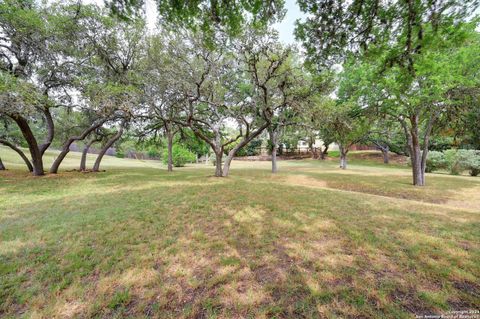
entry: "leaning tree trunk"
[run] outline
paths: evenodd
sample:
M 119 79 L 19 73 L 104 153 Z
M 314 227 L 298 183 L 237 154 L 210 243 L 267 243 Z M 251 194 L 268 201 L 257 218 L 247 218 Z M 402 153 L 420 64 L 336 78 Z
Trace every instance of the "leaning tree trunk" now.
M 344 147 L 341 145 L 339 145 L 340 157 L 340 168 L 342 169 L 346 169 L 347 167 L 347 157 L 348 149 Z
M 227 177 L 229 173 L 230 166 L 233 159 L 238 150 L 245 146 L 251 141 L 258 136 L 268 127 L 269 123 L 265 121 L 265 123 L 252 133 L 247 135 L 243 137 L 243 140 L 234 147 L 228 154 L 225 160 L 225 162 L 223 168 L 223 172 L 222 176 Z
M 66 156 L 70 151 L 70 147 L 73 142 L 85 139 L 91 132 L 98 128 L 106 122 L 106 120 L 102 120 L 99 122 L 97 122 L 91 125 L 91 126 L 84 130 L 80 136 L 75 136 L 70 138 L 63 144 L 61 152 L 59 154 L 53 163 L 50 169 L 50 173 L 54 174 L 58 173 L 58 170 L 60 165 Z
M 33 172 L 33 167 L 30 161 L 26 156 L 22 150 L 21 150 L 13 144 L 5 140 L 0 140 L 0 144 L 2 144 L 9 147 L 17 153 L 22 158 L 25 163 L 27 167 L 30 172 Z
M 389 147 L 387 146 L 383 147 L 381 147 L 381 151 L 383 156 L 383 163 L 385 164 L 389 164 Z
M 6 170 L 6 169 L 0 157 L 0 170 Z
M 47 135 L 43 144 L 40 145 L 39 148 L 41 155 L 43 156 L 45 152 L 50 146 L 53 140 L 54 136 L 54 124 L 52 116 L 49 109 L 47 108 L 43 108 L 42 111 L 44 114 L 46 124 L 47 128 Z
M 122 123 L 120 127 L 119 131 L 110 139 L 102 149 L 98 155 L 98 156 L 94 164 L 93 169 L 94 172 L 98 172 L 100 167 L 101 162 L 103 158 L 103 157 L 109 148 L 122 136 L 124 128 Z
M 32 171 L 34 176 L 43 176 L 44 174 L 42 152 L 39 147 L 36 139 L 28 124 L 27 120 L 21 116 L 17 115 L 12 117 L 12 118 L 17 124 L 21 131 L 23 136 L 27 142 L 28 146 L 31 156 Z
M 169 129 L 167 129 L 167 149 L 168 155 L 167 164 L 167 168 L 168 172 L 172 172 L 173 170 L 173 132 Z
M 86 161 L 88 152 L 91 146 L 96 142 L 98 142 L 98 140 L 97 139 L 93 139 L 86 144 L 82 152 L 82 153 L 79 170 L 82 171 L 86 171 Z

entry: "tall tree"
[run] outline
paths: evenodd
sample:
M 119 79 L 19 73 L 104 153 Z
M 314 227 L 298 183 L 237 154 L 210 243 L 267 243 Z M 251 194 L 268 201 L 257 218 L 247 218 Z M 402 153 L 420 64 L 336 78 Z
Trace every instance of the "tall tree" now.
M 457 87 L 473 85 L 471 79 L 475 78 L 478 61 L 478 44 L 472 35 L 476 26 L 475 22 L 467 22 L 473 11 L 478 8 L 478 0 L 431 1 L 423 0 L 388 1 L 382 2 L 375 0 L 358 1 L 302 0 L 298 2 L 303 11 L 311 14 L 304 23 L 297 24 L 297 36 L 303 40 L 310 63 L 321 69 L 329 65 L 346 62 L 352 65 L 351 70 L 356 70 L 358 77 L 356 85 L 370 79 L 363 97 L 359 97 L 359 103 L 373 107 L 381 106 L 382 111 L 398 120 L 402 126 L 412 164 L 413 185 L 425 186 L 425 165 L 431 133 L 440 116 L 449 110 L 451 90 Z M 364 98 L 372 96 L 371 89 L 378 93 L 374 99 Z
M 83 140 L 106 123 L 114 124 L 118 122 L 124 122 L 132 118 L 133 111 L 139 102 L 139 85 L 138 74 L 134 71 L 143 52 L 143 46 L 144 24 L 141 20 L 130 23 L 106 16 L 102 10 L 92 11 L 92 7 L 86 7 L 86 13 L 82 21 L 85 26 L 83 34 L 86 46 L 92 52 L 86 57 L 88 63 L 81 69 L 85 75 L 77 85 L 78 92 L 84 99 L 82 109 L 86 121 L 81 130 L 76 130 L 74 135 L 69 136 L 63 143 L 61 151 L 50 169 L 50 173 L 57 173 L 60 165 L 65 157 L 69 152 L 72 143 Z M 123 133 L 123 124 L 119 132 Z M 99 156 L 100 161 L 104 156 Z
M 72 84 L 75 77 L 78 63 L 77 54 L 79 50 L 75 41 L 78 37 L 77 19 L 78 15 L 77 7 L 73 5 L 59 5 L 41 6 L 33 1 L 6 0 L 0 4 L 0 27 L 2 35 L 0 39 L 0 92 L 2 103 L 0 113 L 12 119 L 17 125 L 28 145 L 34 175 L 44 175 L 43 155 L 54 139 L 54 120 L 51 110 L 60 107 L 69 107 L 70 97 L 68 91 Z M 44 125 L 44 142 L 40 142 L 31 126 L 41 120 Z
M 167 152 L 168 156 L 167 165 L 168 172 L 173 171 L 173 144 L 175 136 L 180 131 L 181 127 L 178 123 L 181 118 L 182 103 L 185 103 L 185 97 L 181 87 L 177 85 L 175 78 L 170 77 L 171 75 L 175 76 L 177 72 L 177 66 L 176 59 L 181 57 L 175 54 L 175 49 L 182 45 L 174 42 L 178 39 L 166 32 L 161 35 L 156 35 L 150 38 L 148 42 L 148 46 L 147 55 L 143 65 L 144 71 L 144 83 L 143 87 L 145 96 L 145 103 L 148 109 L 148 121 L 147 130 L 152 131 L 162 131 L 167 141 Z
M 250 79 L 242 67 L 242 61 L 227 37 L 219 32 L 214 50 L 201 35 L 189 36 L 185 40 L 174 42 L 177 49 L 173 50 L 178 62 L 176 72 L 171 76 L 179 83 L 185 97 L 182 114 L 183 118 L 179 123 L 184 126 L 188 126 L 196 135 L 210 146 L 216 157 L 216 176 L 228 176 L 231 162 L 237 151 L 263 132 L 268 126 L 267 116 L 261 115 L 268 111 L 256 102 L 256 97 L 252 96 L 253 91 Z M 235 145 L 228 153 L 223 166 L 222 161 L 226 147 L 235 143 Z M 228 132 L 233 125 L 238 133 L 233 138 Z

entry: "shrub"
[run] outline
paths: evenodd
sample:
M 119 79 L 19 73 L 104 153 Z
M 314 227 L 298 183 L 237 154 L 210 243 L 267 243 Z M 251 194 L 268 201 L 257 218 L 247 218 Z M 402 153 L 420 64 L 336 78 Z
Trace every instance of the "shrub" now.
M 150 146 L 147 150 L 147 154 L 149 158 L 160 158 L 161 154 L 161 150 L 155 146 Z
M 249 156 L 255 156 L 260 154 L 261 144 L 262 146 L 262 140 L 258 139 L 257 140 L 253 140 L 245 147 L 246 155 Z
M 480 151 L 476 150 L 459 150 L 458 152 L 458 156 L 460 164 L 463 169 L 464 170 L 468 170 L 471 176 L 476 176 L 479 174 L 480 170 Z
M 464 170 L 469 170 L 471 176 L 477 176 L 480 171 L 480 151 L 474 150 L 457 150 L 451 149 L 444 152 L 446 160 L 448 164 L 448 168 L 451 174 L 457 175 L 462 173 Z
M 195 161 L 196 157 L 195 154 L 191 152 L 183 146 L 175 144 L 172 149 L 172 157 L 173 165 L 176 167 L 181 167 L 185 166 L 186 163 L 190 163 Z M 163 156 L 163 160 L 164 164 L 168 164 L 168 150 L 165 150 Z
M 425 171 L 428 173 L 441 169 L 446 169 L 448 168 L 448 164 L 445 158 L 445 157 L 444 153 L 437 151 L 429 151 L 428 154 L 426 163 L 426 167 Z

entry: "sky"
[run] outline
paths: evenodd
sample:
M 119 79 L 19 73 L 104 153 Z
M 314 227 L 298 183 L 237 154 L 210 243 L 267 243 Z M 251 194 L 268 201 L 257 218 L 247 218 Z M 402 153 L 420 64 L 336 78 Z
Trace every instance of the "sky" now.
M 306 15 L 301 12 L 295 0 L 285 0 L 285 8 L 287 11 L 284 18 L 281 23 L 278 23 L 273 26 L 278 30 L 280 39 L 283 43 L 288 44 L 294 44 L 295 42 L 294 34 L 295 22 L 298 19 L 303 19 Z

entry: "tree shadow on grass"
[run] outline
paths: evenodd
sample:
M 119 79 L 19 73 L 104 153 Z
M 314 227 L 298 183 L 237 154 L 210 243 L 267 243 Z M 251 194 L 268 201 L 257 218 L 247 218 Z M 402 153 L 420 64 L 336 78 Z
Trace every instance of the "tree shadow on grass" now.
M 38 312 L 48 316 L 58 312 L 56 302 L 68 307 L 73 300 L 84 306 L 78 307 L 79 315 L 103 317 L 137 315 L 199 318 L 213 316 L 236 317 L 319 318 L 327 314 L 343 317 L 408 316 L 416 305 L 426 311 L 434 310 L 433 306 L 418 299 L 416 287 L 394 283 L 386 298 L 394 304 L 389 309 L 378 295 L 368 294 L 369 290 L 380 291 L 383 284 L 392 279 L 402 279 L 407 265 L 395 274 L 380 274 L 369 281 L 359 280 L 368 276 L 362 269 L 375 269 L 376 259 L 360 254 L 357 246 L 351 244 L 352 234 L 356 234 L 359 248 L 370 241 L 387 240 L 384 234 L 374 232 L 383 225 L 370 225 L 366 222 L 377 212 L 364 213 L 362 209 L 348 206 L 357 198 L 351 195 L 328 197 L 330 193 L 277 185 L 274 192 L 263 184 L 248 183 L 238 179 L 221 179 L 221 184 L 210 184 L 198 173 L 186 173 L 181 178 L 189 180 L 192 184 L 168 184 L 176 180 L 171 176 L 150 176 L 151 170 L 142 170 L 143 180 L 131 181 L 128 176 L 106 176 L 113 185 L 122 185 L 115 191 L 102 193 L 85 201 L 84 195 L 71 195 L 60 200 L 44 199 L 18 207 L 27 214 L 20 215 L 7 232 L 1 232 L 2 240 L 33 242 L 1 255 L 2 292 L 0 314 L 11 315 Z M 341 228 L 325 232 L 324 237 L 316 238 L 314 229 L 303 229 L 321 218 Z M 322 245 L 336 235 L 343 241 L 332 242 L 336 255 L 329 256 L 314 244 Z M 132 190 L 122 186 L 153 182 L 144 188 Z M 318 275 L 323 270 L 329 270 L 333 276 L 329 281 Z M 472 286 L 468 283 L 453 288 L 460 291 Z M 408 260 L 415 267 L 422 266 L 414 257 Z M 424 226 L 408 223 L 416 231 Z M 377 251 L 392 253 L 395 247 Z M 308 215 L 309 210 L 313 216 L 303 219 L 296 216 Z M 98 189 L 92 188 L 87 193 L 91 195 Z M 440 220 L 440 226 L 445 226 L 448 221 Z M 321 288 L 312 290 L 312 282 Z M 409 273 L 416 279 L 415 269 Z M 334 199 L 336 203 L 335 209 L 330 206 Z M 153 280 L 146 278 L 154 272 Z M 321 264 L 331 262 L 327 268 Z M 391 217 L 401 218 L 399 213 Z

